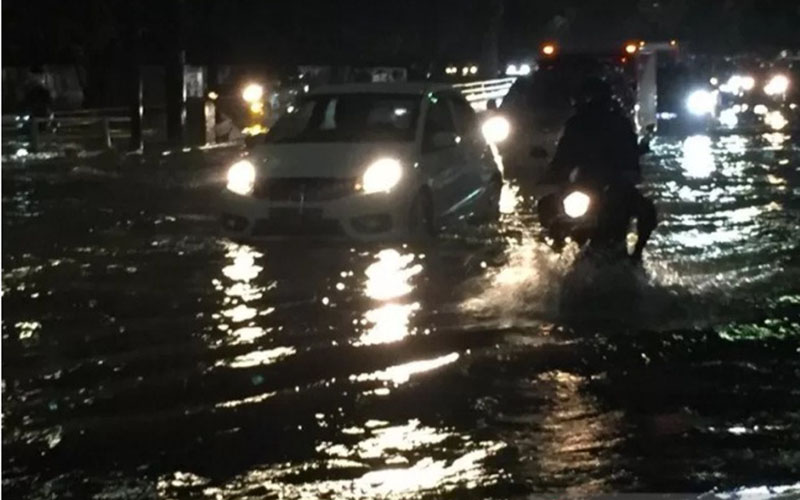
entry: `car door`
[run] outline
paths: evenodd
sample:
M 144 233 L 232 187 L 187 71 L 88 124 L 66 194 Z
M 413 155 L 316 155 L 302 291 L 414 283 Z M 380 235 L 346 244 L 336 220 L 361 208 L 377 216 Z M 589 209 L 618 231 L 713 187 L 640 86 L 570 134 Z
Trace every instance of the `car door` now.
M 461 139 L 455 126 L 449 102 L 440 95 L 433 94 L 427 98 L 427 106 L 422 134 L 421 153 L 421 160 L 420 165 L 432 191 L 435 213 L 439 216 L 449 214 L 463 196 L 464 187 L 463 180 L 464 151 L 461 145 Z M 448 135 L 454 139 L 446 144 L 437 144 L 434 138 Z

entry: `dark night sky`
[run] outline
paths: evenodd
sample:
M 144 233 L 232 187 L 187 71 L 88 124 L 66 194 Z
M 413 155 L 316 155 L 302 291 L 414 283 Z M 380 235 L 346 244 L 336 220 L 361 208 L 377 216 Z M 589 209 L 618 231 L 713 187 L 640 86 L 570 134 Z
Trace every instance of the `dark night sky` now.
M 800 46 L 800 0 L 474 0 L 310 0 L 288 1 L 264 0 L 184 0 L 183 17 L 175 14 L 179 0 L 3 0 L 3 65 L 81 61 L 91 64 L 123 64 L 131 59 L 133 40 L 140 35 L 143 61 L 158 62 L 181 37 L 191 62 L 262 63 L 276 65 L 309 62 L 406 62 L 431 58 L 442 60 L 479 57 L 490 17 L 500 5 L 504 8 L 503 27 L 499 40 L 501 56 L 516 56 L 534 51 L 540 41 L 547 36 L 584 41 L 635 38 L 679 38 L 705 50 L 753 48 L 763 50 Z

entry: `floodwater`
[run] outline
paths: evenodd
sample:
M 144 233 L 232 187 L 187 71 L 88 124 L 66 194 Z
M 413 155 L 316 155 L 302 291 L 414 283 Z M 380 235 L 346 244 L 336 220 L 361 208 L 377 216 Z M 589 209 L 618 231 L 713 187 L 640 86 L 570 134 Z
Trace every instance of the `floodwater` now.
M 661 219 L 641 274 L 573 268 L 570 255 L 556 256 L 540 243 L 528 187 L 520 180 L 507 180 L 498 228 L 455 228 L 425 247 L 295 242 L 249 245 L 230 241 L 218 235 L 213 203 L 221 171 L 213 168 L 170 168 L 168 163 L 105 170 L 75 160 L 3 164 L 2 273 L 3 493 L 12 498 L 524 498 L 536 493 L 685 492 L 714 495 L 800 495 L 800 150 L 786 134 L 758 136 L 661 138 L 645 161 L 648 190 L 657 201 Z

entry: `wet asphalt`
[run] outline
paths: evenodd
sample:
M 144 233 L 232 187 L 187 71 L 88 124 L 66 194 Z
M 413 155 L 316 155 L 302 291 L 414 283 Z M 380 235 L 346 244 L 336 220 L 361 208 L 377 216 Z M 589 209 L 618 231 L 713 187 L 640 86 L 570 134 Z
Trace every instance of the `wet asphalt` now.
M 206 153 L 199 162 L 150 159 L 142 164 L 111 167 L 92 159 L 4 162 L 2 176 L 2 274 L 3 494 L 16 498 L 519 498 L 540 493 L 664 492 L 706 494 L 786 491 L 800 479 L 800 148 L 790 137 L 778 133 L 759 136 L 659 138 L 645 160 L 646 190 L 656 201 L 661 218 L 641 272 L 574 265 L 574 250 L 556 256 L 542 241 L 526 176 L 509 176 L 504 187 L 501 219 L 497 225 L 454 227 L 424 245 L 291 241 L 249 244 L 229 240 L 219 233 L 215 203 L 229 152 Z

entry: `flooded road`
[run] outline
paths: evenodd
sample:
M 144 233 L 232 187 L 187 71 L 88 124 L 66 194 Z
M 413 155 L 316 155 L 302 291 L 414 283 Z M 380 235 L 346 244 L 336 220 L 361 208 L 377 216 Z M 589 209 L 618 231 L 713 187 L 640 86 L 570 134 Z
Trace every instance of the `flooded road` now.
M 570 255 L 558 258 L 540 243 L 527 185 L 511 178 L 504 187 L 502 222 L 495 228 L 457 228 L 424 247 L 319 243 L 239 244 L 218 236 L 214 208 L 219 171 L 145 166 L 108 172 L 77 163 L 3 164 L 3 271 L 3 494 L 31 498 L 519 498 L 535 493 L 566 492 L 577 496 L 604 492 L 791 493 L 800 475 L 800 151 L 785 134 L 751 137 L 660 139 L 646 160 L 647 187 L 659 206 L 661 221 L 646 255 L 645 275 L 586 276 L 572 270 Z M 564 285 L 594 279 L 580 307 L 561 307 Z

